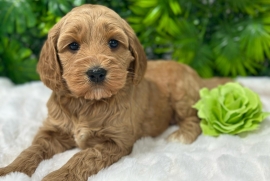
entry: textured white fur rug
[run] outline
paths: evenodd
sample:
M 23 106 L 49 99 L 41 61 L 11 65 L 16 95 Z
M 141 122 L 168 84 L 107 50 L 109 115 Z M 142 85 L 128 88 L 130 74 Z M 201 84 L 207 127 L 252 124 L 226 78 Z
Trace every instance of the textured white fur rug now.
M 191 145 L 183 145 L 179 143 L 169 143 L 164 140 L 166 136 L 177 128 L 176 126 L 168 129 L 164 134 L 156 138 L 145 137 L 137 141 L 133 148 L 133 152 L 108 168 L 101 171 L 96 175 L 89 177 L 88 181 L 180 181 L 184 180 L 189 181 L 207 181 L 211 180 L 216 181 L 262 181 L 270 180 L 270 119 L 268 118 L 262 124 L 259 130 L 251 133 L 242 138 L 238 136 L 223 135 L 217 138 L 202 135 Z M 29 146 L 42 121 L 46 117 L 47 111 L 45 105 L 51 91 L 40 82 L 36 82 L 15 86 L 8 79 L 0 78 L 0 168 L 8 165 L 21 151 Z M 60 167 L 79 150 L 75 149 L 54 156 L 52 159 L 46 160 L 41 163 L 31 178 L 22 173 L 11 173 L 4 177 L 0 177 L 0 181 L 40 181 L 44 176 Z M 237 80 L 260 94 L 264 106 L 264 110 L 270 111 L 270 78 L 240 78 Z

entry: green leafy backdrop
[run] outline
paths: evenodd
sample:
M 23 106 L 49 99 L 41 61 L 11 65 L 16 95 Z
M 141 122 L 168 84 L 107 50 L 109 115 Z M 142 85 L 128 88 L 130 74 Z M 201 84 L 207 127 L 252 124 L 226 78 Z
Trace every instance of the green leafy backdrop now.
M 270 55 L 270 0 L 188 0 L 131 0 L 125 1 L 103 0 L 0 0 L 0 76 L 4 76 L 8 77 L 16 83 L 21 83 L 33 80 L 39 80 L 35 68 L 38 58 L 40 50 L 50 28 L 64 15 L 74 7 L 87 3 L 104 5 L 113 9 L 130 23 L 137 34 L 146 51 L 147 55 L 150 59 L 171 59 L 188 64 L 198 71 L 202 77 L 223 76 L 270 75 L 269 61 Z

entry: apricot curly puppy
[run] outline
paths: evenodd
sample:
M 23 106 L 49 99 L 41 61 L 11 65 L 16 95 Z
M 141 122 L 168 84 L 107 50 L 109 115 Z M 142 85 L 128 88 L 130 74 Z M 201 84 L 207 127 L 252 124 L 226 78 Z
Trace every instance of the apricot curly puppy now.
M 35 137 L 31 146 L 25 150 L 8 166 L 0 169 L 0 175 L 4 175 L 10 172 L 19 171 L 31 176 L 41 161 L 50 158 L 54 155 L 78 146 L 82 150 L 76 154 L 62 167 L 46 176 L 42 181 L 82 181 L 106 167 L 116 162 L 122 157 L 130 153 L 135 141 L 144 136 L 156 136 L 163 132 L 173 122 L 179 125 L 180 129 L 171 134 L 167 139 L 184 143 L 192 143 L 201 132 L 196 111 L 191 107 L 199 98 L 199 89 L 205 86 L 212 87 L 220 83 L 225 83 L 228 79 L 219 79 L 203 80 L 190 67 L 171 61 L 163 61 L 147 62 L 144 51 L 131 27 L 113 11 L 105 7 L 97 5 L 84 5 L 74 9 L 64 17 L 50 30 L 47 40 L 42 49 L 37 69 L 41 79 L 53 92 L 47 104 L 48 110 L 48 117 Z

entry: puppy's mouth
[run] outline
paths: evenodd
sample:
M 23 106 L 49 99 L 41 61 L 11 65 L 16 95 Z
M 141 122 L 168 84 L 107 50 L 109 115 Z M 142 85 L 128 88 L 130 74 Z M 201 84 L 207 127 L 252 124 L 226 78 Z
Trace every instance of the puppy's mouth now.
M 94 100 L 98 100 L 110 98 L 113 94 L 110 90 L 104 89 L 104 87 L 102 86 L 95 86 L 95 88 L 93 88 L 90 92 L 86 93 L 84 97 L 85 99 Z

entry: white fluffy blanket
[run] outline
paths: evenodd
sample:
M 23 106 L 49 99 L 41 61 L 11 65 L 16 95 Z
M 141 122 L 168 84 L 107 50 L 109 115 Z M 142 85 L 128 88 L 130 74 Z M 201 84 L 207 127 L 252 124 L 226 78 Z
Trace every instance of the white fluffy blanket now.
M 268 117 L 261 125 L 260 129 L 243 137 L 227 135 L 223 135 L 216 138 L 202 135 L 191 145 L 184 145 L 180 143 L 169 143 L 165 141 L 166 136 L 178 127 L 170 127 L 164 134 L 156 138 L 147 137 L 138 140 L 134 146 L 132 153 L 111 166 L 101 171 L 96 175 L 89 177 L 88 181 L 178 181 L 182 180 L 191 181 L 207 181 L 211 180 L 216 181 L 262 181 L 270 180 L 270 120 Z M 8 165 L 21 151 L 29 146 L 42 121 L 46 117 L 47 111 L 45 105 L 51 91 L 40 82 L 36 82 L 15 86 L 8 80 L 4 78 L 0 78 L 0 168 Z M 39 181 L 47 174 L 61 167 L 73 155 L 79 151 L 77 148 L 60 154 L 55 155 L 52 159 L 46 160 L 41 163 L 31 178 L 22 173 L 11 173 L 4 177 L 0 177 L 0 181 Z M 270 78 L 239 78 L 238 81 L 249 87 L 258 93 L 261 97 L 265 111 L 270 111 Z

